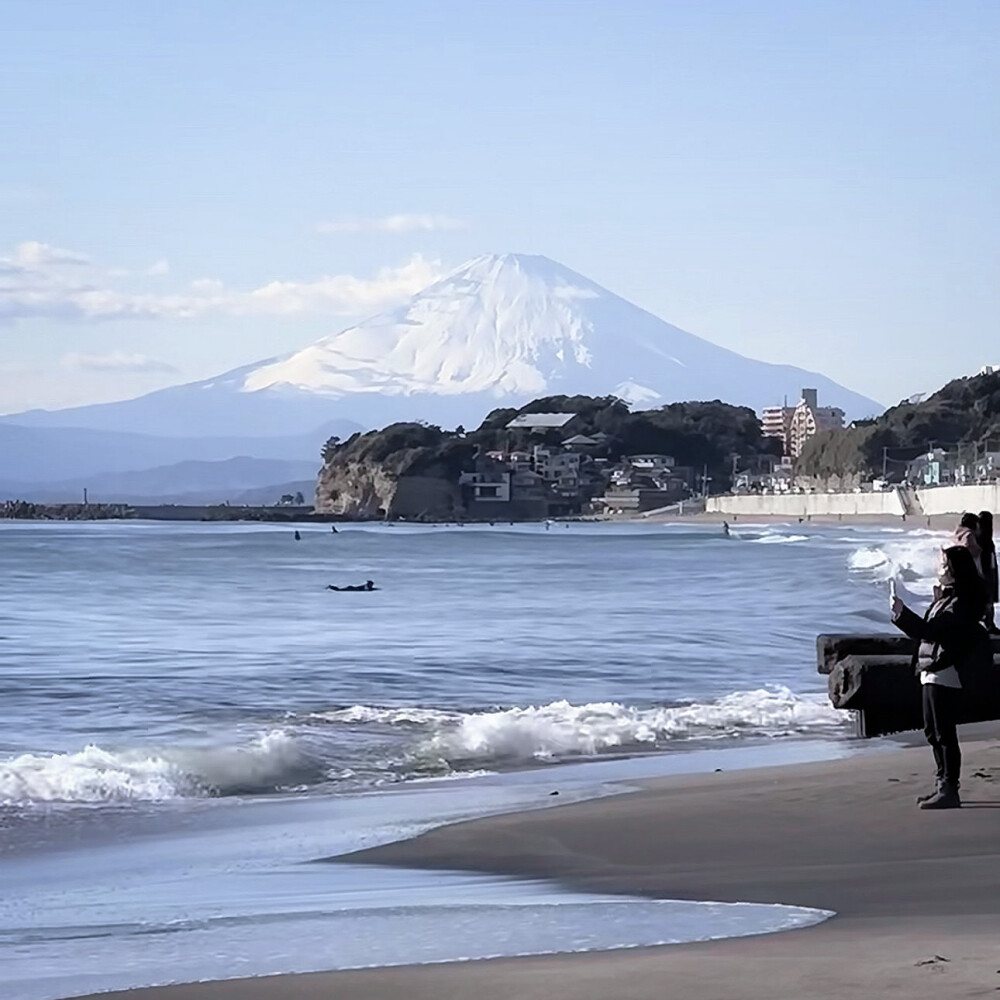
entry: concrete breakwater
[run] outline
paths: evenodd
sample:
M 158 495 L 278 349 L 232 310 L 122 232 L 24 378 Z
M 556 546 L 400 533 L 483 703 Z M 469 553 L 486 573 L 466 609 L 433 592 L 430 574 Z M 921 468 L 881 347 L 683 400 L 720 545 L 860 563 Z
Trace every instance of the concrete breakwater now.
M 707 498 L 706 512 L 734 516 L 828 517 L 849 516 L 931 516 L 983 510 L 997 511 L 1000 507 L 1000 483 L 982 485 L 929 487 L 922 489 L 899 487 L 884 491 L 865 493 L 809 493 L 721 495 Z
M 115 504 L 39 504 L 20 501 L 10 501 L 0 505 L 0 519 L 73 521 L 78 520 L 119 520 L 214 521 L 325 522 L 339 519 L 325 514 L 317 514 L 311 506 L 274 505 L 270 506 L 192 505 L 163 504 L 149 505 Z

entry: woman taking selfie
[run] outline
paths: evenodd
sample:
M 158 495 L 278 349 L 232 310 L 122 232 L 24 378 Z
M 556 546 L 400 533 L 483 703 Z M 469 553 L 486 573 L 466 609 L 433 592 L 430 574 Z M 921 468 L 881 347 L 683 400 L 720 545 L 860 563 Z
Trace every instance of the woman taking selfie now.
M 893 595 L 891 605 L 893 623 L 907 635 L 920 641 L 914 663 L 921 680 L 924 732 L 934 756 L 937 782 L 935 792 L 917 799 L 922 810 L 960 807 L 959 787 L 961 756 L 956 727 L 962 668 L 972 662 L 978 649 L 986 639 L 987 633 L 981 622 L 986 606 L 986 593 L 973 556 L 965 546 L 951 546 L 942 550 L 938 579 L 933 602 L 923 618 L 914 613 L 898 598 Z

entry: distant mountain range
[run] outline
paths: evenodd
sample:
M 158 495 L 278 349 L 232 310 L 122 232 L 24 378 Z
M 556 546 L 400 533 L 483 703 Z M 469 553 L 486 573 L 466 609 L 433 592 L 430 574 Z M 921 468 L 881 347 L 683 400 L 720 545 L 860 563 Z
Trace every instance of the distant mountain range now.
M 196 504 L 231 503 L 276 503 L 283 494 L 301 492 L 307 501 L 312 502 L 320 462 L 238 457 L 219 461 L 187 461 L 140 471 L 116 472 L 92 475 L 62 481 L 30 483 L 0 480 L 0 496 L 36 502 L 53 503 L 80 502 L 86 489 L 89 502 L 142 504 L 159 503 Z
M 213 437 L 191 438 L 158 437 L 146 434 L 67 428 L 26 427 L 0 421 L 0 499 L 16 496 L 28 500 L 55 487 L 62 491 L 87 487 L 96 495 L 119 489 L 122 473 L 151 472 L 147 482 L 153 482 L 161 469 L 167 466 L 185 477 L 177 480 L 176 490 L 200 490 L 208 473 L 202 466 L 250 457 L 259 463 L 253 467 L 243 465 L 244 470 L 256 469 L 241 481 L 247 489 L 299 478 L 305 465 L 311 466 L 314 474 L 321 463 L 322 446 L 331 435 L 348 436 L 360 427 L 345 421 L 335 421 L 303 434 L 281 437 Z M 233 468 L 222 465 L 213 486 L 224 480 Z
M 40 482 L 159 467 L 189 460 L 214 461 L 241 456 L 284 459 L 317 458 L 325 437 L 420 418 L 444 426 L 477 425 L 492 408 L 518 405 L 544 394 L 617 395 L 644 409 L 673 401 L 716 398 L 758 409 L 797 397 L 802 386 L 817 387 L 821 404 L 841 406 L 851 418 L 880 414 L 884 407 L 814 372 L 752 360 L 676 328 L 546 257 L 507 254 L 475 258 L 397 308 L 287 355 L 238 368 L 211 379 L 167 388 L 131 400 L 53 411 L 34 410 L 0 418 L 0 481 Z

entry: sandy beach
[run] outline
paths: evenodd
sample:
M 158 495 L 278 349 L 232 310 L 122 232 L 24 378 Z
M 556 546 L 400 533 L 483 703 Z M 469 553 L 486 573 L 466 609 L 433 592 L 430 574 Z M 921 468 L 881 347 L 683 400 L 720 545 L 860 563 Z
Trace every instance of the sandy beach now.
M 952 531 L 958 523 L 960 514 L 915 515 L 904 519 L 898 516 L 884 514 L 874 515 L 812 515 L 801 518 L 797 516 L 768 514 L 741 515 L 709 511 L 689 514 L 665 513 L 610 515 L 601 519 L 613 522 L 630 520 L 642 523 L 664 524 L 721 525 L 724 521 L 737 530 L 741 525 L 782 524 L 825 525 L 838 524 L 858 526 L 870 526 L 891 527 L 907 529 L 927 529 L 935 531 Z
M 140 1000 L 364 1000 L 371 998 L 526 998 L 602 1000 L 606 998 L 698 998 L 702 1000 L 796 1000 L 803 997 L 856 998 L 896 995 L 912 998 L 981 997 L 1000 990 L 1000 723 L 966 731 L 963 809 L 936 813 L 917 810 L 913 798 L 928 786 L 929 752 L 920 746 L 839 761 L 677 777 L 649 782 L 632 794 L 441 827 L 418 838 L 334 860 L 548 877 L 578 889 L 682 899 L 789 903 L 837 911 L 834 918 L 808 929 L 747 938 L 647 949 L 239 980 L 105 994 Z

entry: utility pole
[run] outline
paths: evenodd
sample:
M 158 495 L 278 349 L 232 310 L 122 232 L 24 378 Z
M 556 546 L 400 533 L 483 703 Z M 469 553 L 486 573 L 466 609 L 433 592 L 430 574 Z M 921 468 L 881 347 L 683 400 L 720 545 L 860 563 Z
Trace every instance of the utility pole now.
M 887 454 L 889 450 L 887 446 L 883 446 L 882 475 L 882 480 L 885 481 L 887 476 L 887 463 L 888 459 Z

